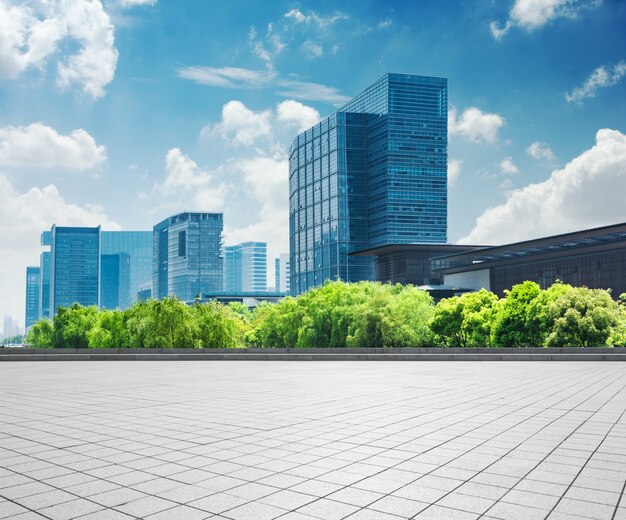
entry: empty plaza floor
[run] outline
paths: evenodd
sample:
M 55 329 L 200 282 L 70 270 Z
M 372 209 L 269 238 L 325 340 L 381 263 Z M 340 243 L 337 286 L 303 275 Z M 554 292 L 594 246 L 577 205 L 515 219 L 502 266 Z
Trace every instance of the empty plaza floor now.
M 84 520 L 165 519 L 295 520 L 502 519 L 626 519 L 626 362 L 316 362 L 194 361 L 78 362 L 0 363 L 0 517 L 14 520 L 79 518 Z

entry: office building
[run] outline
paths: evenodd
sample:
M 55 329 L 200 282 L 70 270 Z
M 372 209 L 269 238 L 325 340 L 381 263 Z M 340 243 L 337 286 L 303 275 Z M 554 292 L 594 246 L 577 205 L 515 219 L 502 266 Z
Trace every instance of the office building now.
M 152 231 L 102 231 L 101 236 L 101 255 L 120 255 L 117 261 L 118 271 L 118 277 L 115 276 L 114 271 L 107 271 L 112 277 L 104 277 L 104 265 L 101 283 L 101 291 L 106 294 L 107 301 L 101 303 L 102 308 L 119 308 L 123 310 L 137 301 L 137 293 L 143 287 L 150 286 L 152 279 L 152 261 L 153 235 Z M 115 293 L 118 294 L 116 307 L 109 307 L 115 299 Z M 113 259 L 108 259 L 107 262 L 117 262 Z M 115 285 L 113 280 L 117 280 L 119 284 Z M 115 270 L 111 264 L 108 266 Z
M 95 305 L 99 307 L 100 285 L 100 227 L 59 227 L 53 224 L 51 232 L 50 269 L 50 311 L 52 315 L 56 314 L 58 307 L 67 307 L 74 303 L 78 303 L 85 306 Z
M 118 309 L 123 310 L 131 306 L 131 258 L 129 254 L 121 252 L 116 254 L 101 254 L 101 268 L 100 275 L 101 279 L 100 300 L 100 307 L 103 309 Z
M 245 242 L 240 244 L 224 247 L 224 292 L 228 293 L 243 292 L 267 292 L 267 244 L 264 242 Z
M 19 324 L 17 320 L 13 319 L 13 317 L 9 315 L 4 315 L 3 339 L 7 338 L 11 338 L 15 336 L 19 335 L 23 332 L 20 329 Z
M 374 279 L 374 262 L 371 257 L 350 255 L 357 251 L 393 244 L 427 243 L 434 244 L 447 242 L 447 79 L 399 74 L 386 74 L 332 115 L 296 137 L 289 149 L 290 239 L 290 288 L 292 294 L 298 294 L 329 279 L 341 279 L 347 282 Z
M 501 296 L 514 285 L 530 280 L 537 282 L 544 290 L 558 280 L 572 285 L 592 288 L 611 289 L 614 299 L 626 291 L 626 222 L 618 224 L 498 246 L 477 249 L 433 259 L 432 268 L 443 277 L 444 285 L 455 285 L 474 290 L 485 288 Z
M 289 293 L 290 291 L 289 283 L 290 279 L 289 266 L 289 253 L 281 253 L 275 260 L 275 291 L 282 293 Z
M 39 320 L 39 315 L 40 279 L 40 267 L 36 266 L 30 266 L 26 268 L 26 292 L 25 315 L 25 328 L 27 329 Z
M 223 259 L 221 253 L 222 247 L 223 213 L 195 213 L 185 212 L 167 218 L 153 227 L 153 243 L 152 298 L 159 299 L 171 295 L 185 301 L 193 300 L 195 296 L 204 292 L 221 291 L 223 287 Z
M 43 251 L 40 256 L 40 275 L 39 298 L 39 309 L 38 314 L 40 320 L 46 318 L 51 319 L 50 308 L 50 251 Z

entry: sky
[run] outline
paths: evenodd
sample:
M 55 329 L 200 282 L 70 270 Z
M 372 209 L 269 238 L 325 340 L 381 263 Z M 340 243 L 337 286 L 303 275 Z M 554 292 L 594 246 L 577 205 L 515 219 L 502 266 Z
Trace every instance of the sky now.
M 293 136 L 327 116 L 388 71 L 446 77 L 449 82 L 449 179 L 448 242 L 497 244 L 626 221 L 626 2 L 620 0 L 402 0 L 227 2 L 144 0 L 0 0 L 0 315 L 13 315 L 24 325 L 25 266 L 39 264 L 39 234 L 53 225 L 101 225 L 106 230 L 149 230 L 156 223 L 180 211 L 224 211 L 226 245 L 251 240 L 268 242 L 268 281 L 273 280 L 273 257 L 288 250 L 288 197 L 287 152 Z

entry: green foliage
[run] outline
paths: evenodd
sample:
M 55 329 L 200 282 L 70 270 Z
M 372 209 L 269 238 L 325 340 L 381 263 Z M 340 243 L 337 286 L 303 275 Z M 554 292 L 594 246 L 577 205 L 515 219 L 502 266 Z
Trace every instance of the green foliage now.
M 546 347 L 595 347 L 606 346 L 614 328 L 618 325 L 621 316 L 617 303 L 613 301 L 608 291 L 599 289 L 589 289 L 577 287 L 565 286 L 565 290 L 548 304 L 548 315 L 553 319 L 553 326 L 546 339 Z
M 537 314 L 537 303 L 542 293 L 541 289 L 536 282 L 527 281 L 513 287 L 510 291 L 505 291 L 505 297 L 495 305 L 495 313 L 491 329 L 491 344 L 496 347 L 539 347 L 543 345 L 544 328 L 543 317 Z
M 613 301 L 608 291 L 577 288 L 558 282 L 543 292 L 535 282 L 525 282 L 515 286 L 501 299 L 485 290 L 444 299 L 435 308 L 431 296 L 415 287 L 368 282 L 348 283 L 336 281 L 308 291 L 296 298 L 288 297 L 276 304 L 264 303 L 251 312 L 241 303 L 222 304 L 215 302 L 186 305 L 175 298 L 139 302 L 125 311 L 102 310 L 76 305 L 59 309 L 53 321 L 43 320 L 33 325 L 26 339 L 31 346 L 39 348 L 235 348 L 247 346 L 277 348 L 351 348 L 448 346 L 455 347 L 592 346 L 626 346 L 626 295 L 622 295 L 620 304 Z
M 431 328 L 439 340 L 449 347 L 491 347 L 491 330 L 495 309 L 498 299 L 496 295 L 483 289 L 474 293 L 466 293 L 460 296 L 444 299 L 437 304 L 431 324 Z
M 54 339 L 54 329 L 53 324 L 49 319 L 45 319 L 37 322 L 38 323 L 33 324 L 26 338 L 26 343 L 33 348 L 52 348 Z
M 55 348 L 88 348 L 88 333 L 96 325 L 98 318 L 98 309 L 94 306 L 84 307 L 78 304 L 72 304 L 69 308 L 59 307 L 53 322 L 54 329 L 52 346 Z

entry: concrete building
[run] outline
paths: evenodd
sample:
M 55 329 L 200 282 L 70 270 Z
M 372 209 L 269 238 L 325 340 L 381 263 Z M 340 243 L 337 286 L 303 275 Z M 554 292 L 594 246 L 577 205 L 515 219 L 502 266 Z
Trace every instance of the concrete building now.
M 280 253 L 279 257 L 275 259 L 275 284 L 274 288 L 276 292 L 290 293 L 290 268 L 289 253 Z
M 454 285 L 474 290 L 484 288 L 502 296 L 505 290 L 527 280 L 535 281 L 544 289 L 558 280 L 572 285 L 593 288 L 611 289 L 614 299 L 626 291 L 626 222 L 613 225 L 606 226 L 493 247 L 485 247 L 438 258 L 432 260 L 432 269 L 442 277 L 445 285 Z

